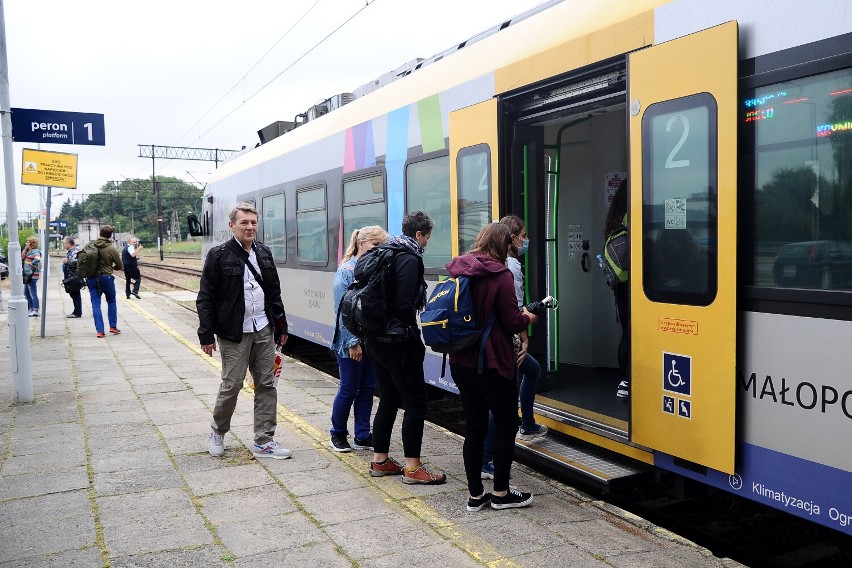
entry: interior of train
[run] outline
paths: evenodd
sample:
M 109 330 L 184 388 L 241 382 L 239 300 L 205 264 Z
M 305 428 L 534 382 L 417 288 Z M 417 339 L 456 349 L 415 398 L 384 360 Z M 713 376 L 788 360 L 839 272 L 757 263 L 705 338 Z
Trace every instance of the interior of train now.
M 535 411 L 557 420 L 616 437 L 629 436 L 630 399 L 615 396 L 620 380 L 630 379 L 619 371 L 617 354 L 622 332 L 618 321 L 614 293 L 610 290 L 596 258 L 603 248 L 606 217 L 612 197 L 628 171 L 627 122 L 623 75 L 618 70 L 597 81 L 599 89 L 590 88 L 595 78 L 549 86 L 545 92 L 530 93 L 509 102 L 512 111 L 508 113 L 513 138 L 511 208 L 526 211 L 531 246 L 526 258 L 527 289 L 532 301 L 549 294 L 559 299 L 558 310 L 548 312 L 547 321 L 532 327 L 530 351 L 540 360 L 543 370 Z M 562 93 L 561 99 L 548 105 L 540 102 L 557 98 L 554 93 Z M 528 191 L 517 191 L 521 183 Z

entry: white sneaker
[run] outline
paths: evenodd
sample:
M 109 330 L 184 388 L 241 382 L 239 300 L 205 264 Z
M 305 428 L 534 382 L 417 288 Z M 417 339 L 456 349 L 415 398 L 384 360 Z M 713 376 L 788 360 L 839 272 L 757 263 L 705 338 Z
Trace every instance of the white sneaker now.
M 225 448 L 224 441 L 224 435 L 216 433 L 211 431 L 208 446 L 210 455 L 214 457 L 221 457 L 224 453 Z
M 264 444 L 255 444 L 252 449 L 253 455 L 257 458 L 266 457 L 264 458 L 283 459 L 291 458 L 292 451 L 281 446 L 277 441 L 273 440 Z
M 616 395 L 619 398 L 627 398 L 629 395 L 629 383 L 627 380 L 623 380 L 619 383 Z

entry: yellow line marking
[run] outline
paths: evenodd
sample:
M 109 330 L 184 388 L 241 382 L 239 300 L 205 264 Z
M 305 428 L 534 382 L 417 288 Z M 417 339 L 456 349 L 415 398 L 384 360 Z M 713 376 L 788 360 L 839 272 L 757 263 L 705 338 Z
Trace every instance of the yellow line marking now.
M 420 499 L 420 495 L 408 490 L 401 484 L 392 485 L 393 491 L 389 491 L 380 484 L 371 482 L 371 487 L 389 496 L 399 505 L 452 544 L 465 552 L 473 558 L 490 566 L 513 568 L 520 566 L 504 556 L 502 552 L 485 541 L 467 532 L 464 527 L 448 519 Z M 337 453 L 328 448 L 324 441 L 328 435 L 279 403 L 278 408 L 278 415 L 292 426 L 317 443 L 321 450 L 345 463 L 367 481 L 371 479 L 365 470 L 363 460 L 357 457 L 355 453 Z M 127 303 L 133 310 L 176 339 L 182 344 L 202 357 L 212 366 L 221 369 L 221 363 L 217 358 L 208 356 L 201 349 L 154 315 L 135 303 Z M 247 396 L 253 396 L 252 390 L 244 388 L 241 392 Z M 307 366 L 297 361 L 293 364 Z

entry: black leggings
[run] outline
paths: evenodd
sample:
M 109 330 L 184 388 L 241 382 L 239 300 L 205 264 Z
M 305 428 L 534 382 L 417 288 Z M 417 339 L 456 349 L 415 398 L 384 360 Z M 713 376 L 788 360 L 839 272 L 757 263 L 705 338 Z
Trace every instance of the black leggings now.
M 483 455 L 483 443 L 488 429 L 489 411 L 493 414 L 496 427 L 493 451 L 494 475 L 494 491 L 508 491 L 511 465 L 513 460 L 515 445 L 515 438 L 518 428 L 518 384 L 515 378 L 510 379 L 500 376 L 495 369 L 487 369 L 480 376 L 475 369 L 451 364 L 451 374 L 460 392 L 467 428 L 463 448 L 463 457 L 470 495 L 479 496 L 484 490 L 481 478 Z
M 629 283 L 624 283 L 617 286 L 614 290 L 617 309 L 617 316 L 621 326 L 622 332 L 622 336 L 618 348 L 618 363 L 621 379 L 628 379 L 628 368 L 630 352 L 630 326 L 629 297 Z
M 373 426 L 373 437 L 374 451 L 379 454 L 388 453 L 393 426 L 399 407 L 405 411 L 402 424 L 402 439 L 405 458 L 420 458 L 425 417 L 427 408 L 427 394 L 423 368 L 426 349 L 418 334 L 401 343 L 386 343 L 368 339 L 365 346 L 367 355 L 373 360 L 378 385 L 380 400 L 376 410 Z

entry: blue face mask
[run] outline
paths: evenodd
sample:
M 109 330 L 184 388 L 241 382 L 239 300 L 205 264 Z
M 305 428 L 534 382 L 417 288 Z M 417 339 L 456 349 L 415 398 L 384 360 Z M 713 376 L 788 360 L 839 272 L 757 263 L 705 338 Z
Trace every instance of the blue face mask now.
M 518 248 L 518 255 L 521 256 L 525 254 L 528 250 L 529 244 L 529 239 L 524 239 L 523 242 L 522 246 Z

